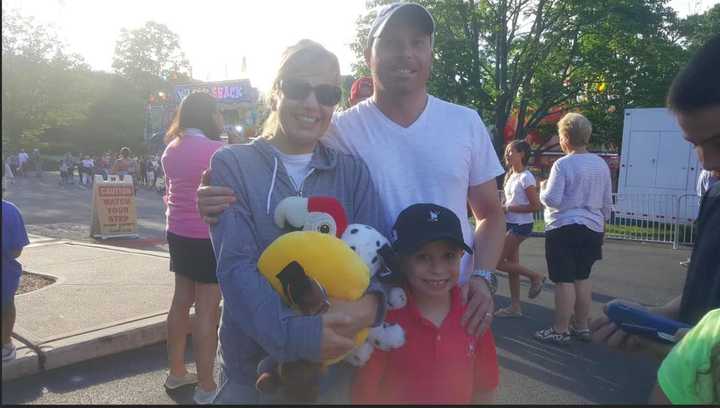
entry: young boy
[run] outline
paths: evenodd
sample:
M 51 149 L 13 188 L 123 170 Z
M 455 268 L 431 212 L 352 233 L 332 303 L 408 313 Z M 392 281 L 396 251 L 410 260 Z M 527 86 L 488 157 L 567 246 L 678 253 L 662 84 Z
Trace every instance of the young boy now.
M 498 367 L 492 334 L 486 331 L 479 339 L 468 335 L 461 324 L 461 316 L 465 310 L 460 289 L 457 284 L 463 250 L 472 254 L 472 250 L 464 243 L 460 221 L 452 210 L 433 204 L 414 204 L 401 212 L 394 226 L 395 240 L 393 245 L 400 258 L 400 273 L 408 299 L 406 307 L 388 312 L 386 322 L 400 324 L 405 331 L 406 342 L 403 347 L 387 352 L 376 350 L 367 364 L 358 371 L 352 391 L 353 403 L 418 404 L 467 404 L 473 402 L 492 402 L 498 382 Z
M 17 207 L 8 201 L 2 200 L 2 327 L 2 361 L 6 362 L 15 358 L 15 347 L 11 340 L 11 336 L 15 321 L 16 314 L 14 302 L 14 297 L 18 287 L 22 269 L 20 263 L 16 260 L 20 255 L 23 249 L 29 242 L 21 214 Z

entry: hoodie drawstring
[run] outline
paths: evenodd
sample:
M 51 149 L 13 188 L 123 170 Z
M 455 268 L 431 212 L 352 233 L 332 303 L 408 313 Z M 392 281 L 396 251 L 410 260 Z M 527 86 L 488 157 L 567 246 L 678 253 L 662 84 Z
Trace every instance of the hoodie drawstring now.
M 277 174 L 278 165 L 278 161 L 277 157 L 274 156 L 274 165 L 272 178 L 270 188 L 268 192 L 266 207 L 266 215 L 271 215 L 269 214 L 270 204 L 271 198 Z

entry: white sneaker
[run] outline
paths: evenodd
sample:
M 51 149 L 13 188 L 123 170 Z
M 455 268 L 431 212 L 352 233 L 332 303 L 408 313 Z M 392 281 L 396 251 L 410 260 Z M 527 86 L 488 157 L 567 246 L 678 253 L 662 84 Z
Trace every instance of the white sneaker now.
M 172 390 L 185 386 L 195 384 L 198 382 L 197 374 L 189 372 L 182 377 L 177 377 L 169 373 L 164 385 L 167 389 Z
M 197 386 L 194 393 L 193 400 L 196 404 L 201 405 L 207 405 L 212 404 L 217 394 L 217 389 L 208 392 L 204 390 L 199 386 Z
M 11 343 L 4 345 L 2 345 L 2 361 L 5 362 L 10 361 L 16 358 L 16 347 L 11 341 Z

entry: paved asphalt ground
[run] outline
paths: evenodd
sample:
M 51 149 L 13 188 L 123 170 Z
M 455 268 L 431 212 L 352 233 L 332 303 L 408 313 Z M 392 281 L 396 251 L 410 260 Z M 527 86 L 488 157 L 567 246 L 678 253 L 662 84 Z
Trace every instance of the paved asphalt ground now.
M 523 319 L 495 320 L 493 326 L 501 369 L 498 403 L 582 404 L 587 403 L 620 404 L 645 404 L 659 363 L 646 356 L 615 353 L 594 344 L 575 343 L 566 348 L 543 345 L 529 338 L 533 331 L 547 325 L 552 320 L 552 289 L 548 286 L 538 299 L 523 304 L 525 315 Z M 2 383 L 2 404 L 160 404 L 191 403 L 192 390 L 186 388 L 168 394 L 162 386 L 165 377 L 166 361 L 165 343 L 155 345 L 54 370 L 39 375 Z M 57 174 L 46 173 L 43 179 L 20 179 L 6 191 L 5 198 L 17 204 L 23 213 L 29 232 L 52 237 L 91 241 L 87 236 L 90 213 L 91 191 L 75 185 L 57 186 Z M 109 241 L 105 244 L 158 249 L 166 249 L 163 239 L 164 220 L 162 199 L 156 192 L 140 189 L 137 196 L 140 238 L 136 240 Z M 601 304 L 613 299 L 607 293 L 619 296 L 634 293 L 633 284 L 614 277 L 606 279 L 599 274 L 597 278 L 600 291 L 593 294 L 593 309 L 596 314 Z M 536 254 L 542 245 L 541 239 L 533 238 L 522 247 L 531 254 L 521 254 L 521 258 L 545 272 L 540 255 Z M 658 247 L 673 262 L 687 258 L 687 251 L 673 251 L 668 247 Z M 658 299 L 666 299 L 682 280 L 680 276 L 671 276 L 672 282 L 667 284 L 668 289 L 657 294 Z M 507 281 L 501 278 L 501 288 L 496 300 L 498 306 L 508 305 Z M 621 252 L 632 244 L 613 242 Z M 190 368 L 193 364 L 189 350 L 186 357 Z M 528 288 L 524 283 L 521 289 L 524 295 Z

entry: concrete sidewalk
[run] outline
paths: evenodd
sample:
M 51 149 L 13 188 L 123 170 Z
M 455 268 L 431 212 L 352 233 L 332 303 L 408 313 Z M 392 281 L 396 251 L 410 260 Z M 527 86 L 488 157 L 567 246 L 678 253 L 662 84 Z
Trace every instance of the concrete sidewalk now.
M 168 253 L 47 239 L 33 237 L 31 244 L 25 248 L 20 260 L 25 271 L 52 277 L 56 282 L 39 290 L 16 296 L 17 319 L 14 332 L 18 358 L 2 366 L 2 377 L 4 381 L 159 342 L 165 340 L 165 318 L 172 298 L 174 277 L 168 270 Z
M 33 237 L 33 243 L 25 249 L 20 259 L 25 271 L 54 277 L 57 281 L 50 286 L 16 297 L 17 319 L 15 331 L 23 341 L 28 341 L 32 347 L 20 345 L 21 341 L 15 340 L 18 347 L 16 360 L 3 364 L 2 377 L 4 381 L 164 341 L 166 334 L 165 318 L 173 294 L 173 275 L 168 272 L 168 253 Z M 607 241 L 604 247 L 604 258 L 593 270 L 593 314 L 601 313 L 602 304 L 615 297 L 624 297 L 648 304 L 658 304 L 680 294 L 686 271 L 678 263 L 687 258 L 689 250 L 673 250 L 668 246 L 617 241 Z M 546 274 L 543 238 L 531 238 L 521 246 L 521 264 Z M 527 287 L 523 281 L 523 300 L 530 311 L 532 307 L 553 310 L 552 284 L 547 284 L 542 295 L 531 302 L 524 299 Z M 500 306 L 507 302 L 508 290 L 506 281 L 502 280 L 496 303 Z M 496 328 L 500 333 L 505 325 L 516 326 L 513 322 L 496 320 Z M 504 338 L 496 332 L 500 349 Z

